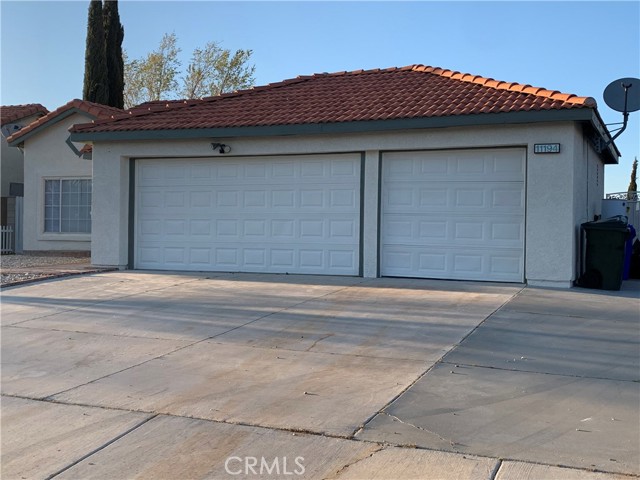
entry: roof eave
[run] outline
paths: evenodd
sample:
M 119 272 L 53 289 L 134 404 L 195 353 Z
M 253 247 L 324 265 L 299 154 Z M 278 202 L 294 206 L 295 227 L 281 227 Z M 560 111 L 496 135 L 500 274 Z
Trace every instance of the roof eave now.
M 604 135 L 598 124 L 598 117 L 593 108 L 576 108 L 561 110 L 543 110 L 462 115 L 381 120 L 283 125 L 230 127 L 195 129 L 146 130 L 109 132 L 71 132 L 70 141 L 77 142 L 146 140 L 171 140 L 184 139 L 298 135 L 364 133 L 414 129 L 501 125 L 566 121 L 579 121 L 591 123 L 597 131 Z
M 595 150 L 603 150 L 607 157 L 610 157 L 612 161 L 605 162 L 609 164 L 618 164 L 621 153 L 613 140 L 612 136 L 601 117 L 597 109 L 593 109 L 591 123 L 593 129 L 594 129 L 597 140 L 593 140 Z M 610 142 L 606 147 L 602 146 Z
M 17 138 L 8 143 L 11 147 L 21 147 L 27 139 L 35 135 L 41 131 L 77 113 L 84 114 L 92 120 L 98 119 L 97 117 L 81 109 L 74 107 L 61 113 L 28 132 L 23 135 L 19 135 L 20 131 L 16 132 Z

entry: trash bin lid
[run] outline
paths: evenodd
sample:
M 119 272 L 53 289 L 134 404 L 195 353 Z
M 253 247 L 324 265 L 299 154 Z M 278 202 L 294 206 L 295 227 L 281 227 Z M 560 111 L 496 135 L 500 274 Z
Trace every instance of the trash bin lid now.
M 597 221 L 589 222 L 582 224 L 582 227 L 588 230 L 605 230 L 624 231 L 628 231 L 628 220 L 626 216 L 619 215 L 614 217 L 603 219 Z

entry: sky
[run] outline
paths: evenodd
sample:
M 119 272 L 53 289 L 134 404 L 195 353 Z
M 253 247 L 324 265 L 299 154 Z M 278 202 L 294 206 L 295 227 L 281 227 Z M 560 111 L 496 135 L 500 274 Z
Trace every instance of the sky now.
M 183 63 L 187 63 L 194 49 L 214 40 L 230 50 L 247 49 L 253 50 L 256 86 L 309 74 L 422 64 L 596 98 L 598 111 L 606 124 L 622 122 L 622 114 L 612 110 L 603 102 L 602 91 L 614 80 L 627 77 L 640 78 L 640 1 L 496 1 L 427 1 L 393 2 L 382 1 L 328 2 L 295 1 L 275 2 L 266 1 L 250 2 L 119 0 L 119 11 L 125 34 L 123 46 L 130 58 L 139 58 L 156 48 L 165 33 L 176 33 Z M 52 110 L 82 95 L 88 0 L 60 1 L 0 0 L 0 104 L 5 105 L 40 103 Z M 605 172 L 605 193 L 627 191 L 634 156 L 640 157 L 640 112 L 630 113 L 628 127 L 615 142 L 622 154 L 619 165 L 607 166 Z M 612 131 L 620 125 L 610 125 Z

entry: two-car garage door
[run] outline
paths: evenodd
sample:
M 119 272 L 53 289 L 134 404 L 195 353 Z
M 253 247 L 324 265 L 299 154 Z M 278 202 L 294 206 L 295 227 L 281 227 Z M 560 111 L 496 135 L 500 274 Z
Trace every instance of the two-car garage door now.
M 149 159 L 136 161 L 135 267 L 144 269 L 259 272 L 356 275 L 360 274 L 360 154 L 342 155 L 300 156 L 197 159 Z
M 134 259 L 135 268 L 148 269 L 360 275 L 361 249 L 376 243 L 375 239 L 361 239 L 361 156 L 357 154 L 191 159 L 148 159 L 136 161 Z M 392 276 L 522 282 L 524 277 L 524 149 L 481 149 L 422 152 L 387 152 L 382 155 L 381 167 L 379 233 L 379 267 L 381 276 Z

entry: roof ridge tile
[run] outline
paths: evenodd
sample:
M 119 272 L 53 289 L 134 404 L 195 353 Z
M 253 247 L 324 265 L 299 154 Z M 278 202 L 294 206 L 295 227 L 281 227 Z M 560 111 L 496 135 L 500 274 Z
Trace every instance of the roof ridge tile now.
M 466 74 L 438 67 L 420 68 L 425 66 L 419 65 L 415 65 L 412 70 L 419 71 L 425 71 L 448 78 L 478 84 L 486 87 L 506 90 L 539 96 L 552 98 L 563 101 L 567 103 L 589 107 L 597 107 L 597 102 L 591 97 L 582 97 L 571 94 L 567 94 L 557 91 L 551 91 L 541 87 L 536 87 L 526 84 L 522 84 L 515 82 L 507 82 L 485 77 L 478 75 Z

